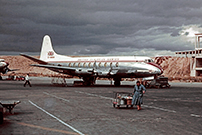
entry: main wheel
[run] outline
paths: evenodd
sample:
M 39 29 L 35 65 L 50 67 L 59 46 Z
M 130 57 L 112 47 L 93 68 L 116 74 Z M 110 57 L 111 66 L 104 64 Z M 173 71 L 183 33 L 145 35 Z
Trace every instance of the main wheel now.
M 0 124 L 4 123 L 3 122 L 3 112 L 0 112 Z
M 120 86 L 120 83 L 121 79 L 117 78 L 119 79 L 114 79 L 114 85 L 116 86 Z
M 158 90 L 160 87 L 160 85 L 155 86 Z
M 84 85 L 87 86 L 94 85 L 95 84 L 96 78 L 94 77 L 83 77 Z

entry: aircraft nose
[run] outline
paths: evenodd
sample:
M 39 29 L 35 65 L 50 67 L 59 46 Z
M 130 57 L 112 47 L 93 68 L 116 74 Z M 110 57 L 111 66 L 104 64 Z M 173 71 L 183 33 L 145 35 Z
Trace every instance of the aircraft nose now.
M 156 67 L 157 69 L 156 73 L 157 71 L 160 75 L 161 74 L 163 73 L 163 69 L 158 67 Z
M 9 63 L 7 62 L 1 62 L 1 66 L 3 66 L 4 67 L 9 65 Z
M 164 73 L 163 72 L 163 70 L 158 64 L 154 63 L 148 63 L 151 65 L 155 67 L 156 67 L 156 72 L 160 74 Z

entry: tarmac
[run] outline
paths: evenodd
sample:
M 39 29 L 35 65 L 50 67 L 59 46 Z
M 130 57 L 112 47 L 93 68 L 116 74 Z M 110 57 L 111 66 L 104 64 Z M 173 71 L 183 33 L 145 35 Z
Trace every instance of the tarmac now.
M 67 86 L 65 86 L 60 83 L 56 85 L 51 83 L 52 82 L 50 78 L 31 78 L 32 87 L 27 86 L 23 87 L 24 81 L 0 81 L 0 100 L 19 100 L 22 102 L 16 106 L 13 111 L 13 115 L 7 112 L 4 116 L 4 123 L 0 127 L 0 135 L 22 135 L 26 134 L 33 135 L 47 135 L 66 135 L 84 135 L 132 135 L 136 134 L 143 135 L 168 135 L 173 134 L 178 135 L 197 135 L 202 134 L 202 83 L 170 83 L 172 88 L 166 89 L 147 89 L 146 94 L 144 94 L 144 104 L 139 112 L 135 106 L 133 109 L 123 107 L 119 109 L 112 107 L 113 92 L 133 92 L 133 88 L 134 82 L 122 82 L 123 86 L 117 87 L 110 85 L 110 81 L 103 81 L 99 80 L 95 86 L 91 87 L 73 86 L 73 79 L 66 79 Z

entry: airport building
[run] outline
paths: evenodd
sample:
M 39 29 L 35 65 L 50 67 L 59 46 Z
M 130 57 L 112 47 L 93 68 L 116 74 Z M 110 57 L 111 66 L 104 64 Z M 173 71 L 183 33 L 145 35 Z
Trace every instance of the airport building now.
M 200 45 L 202 36 L 202 33 L 198 34 L 195 34 L 195 50 L 187 51 L 179 51 L 174 53 L 177 55 L 185 55 L 187 57 L 191 56 L 190 63 L 190 76 L 195 77 L 197 77 L 202 76 L 202 45 Z

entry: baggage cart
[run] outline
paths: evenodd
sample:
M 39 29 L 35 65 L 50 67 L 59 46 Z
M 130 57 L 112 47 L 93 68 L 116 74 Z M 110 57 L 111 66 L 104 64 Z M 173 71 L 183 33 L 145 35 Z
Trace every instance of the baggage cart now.
M 10 114 L 13 114 L 12 110 L 13 110 L 15 106 L 21 102 L 22 101 L 8 100 L 6 101 L 0 101 L 0 103 L 4 108 L 8 109 Z
M 132 99 L 133 97 L 132 93 L 126 92 L 114 92 L 113 107 L 116 108 L 120 108 L 121 106 L 125 106 L 126 108 L 130 107 L 131 109 L 133 107 L 132 103 Z

